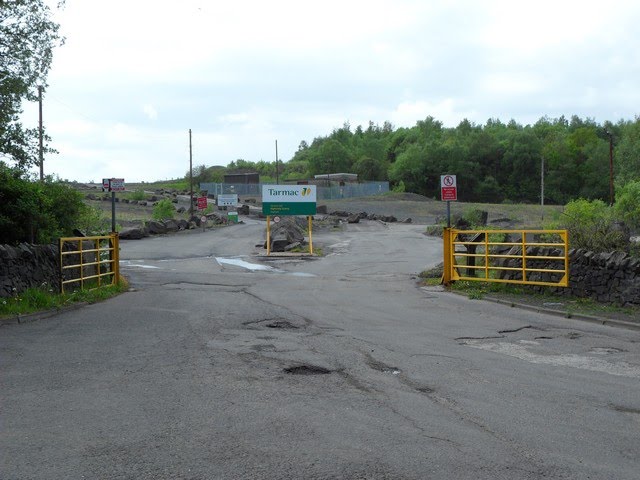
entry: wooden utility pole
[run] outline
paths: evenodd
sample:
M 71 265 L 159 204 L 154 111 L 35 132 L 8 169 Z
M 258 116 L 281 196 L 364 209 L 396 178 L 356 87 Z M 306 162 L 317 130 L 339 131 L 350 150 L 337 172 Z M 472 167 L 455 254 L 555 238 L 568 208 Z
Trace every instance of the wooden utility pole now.
M 190 128 L 189 131 L 189 155 L 190 167 L 189 171 L 190 183 L 190 215 L 193 215 L 193 183 L 192 160 L 192 132 Z
M 39 112 L 39 161 L 40 177 L 40 181 L 43 182 L 44 180 L 44 174 L 43 163 L 44 159 L 43 148 L 43 108 L 42 99 L 43 87 L 38 85 Z
M 542 221 L 544 221 L 544 157 L 542 157 L 541 160 L 541 213 L 542 211 L 541 216 Z

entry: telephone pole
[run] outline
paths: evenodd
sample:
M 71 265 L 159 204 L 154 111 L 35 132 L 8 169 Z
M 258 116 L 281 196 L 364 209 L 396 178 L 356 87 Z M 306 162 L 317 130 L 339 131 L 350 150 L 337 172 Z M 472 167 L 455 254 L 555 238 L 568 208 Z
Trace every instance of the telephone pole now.
M 610 130 L 606 130 L 606 133 L 609 138 L 609 189 L 610 205 L 612 206 L 614 203 L 614 184 L 613 177 L 614 179 L 613 170 L 613 135 Z
M 190 167 L 189 171 L 190 183 L 190 215 L 193 215 L 193 183 L 192 160 L 192 132 L 189 128 L 189 157 Z
M 43 163 L 44 159 L 43 150 L 43 108 L 42 99 L 43 87 L 38 85 L 39 116 L 39 161 L 40 177 L 40 181 L 43 182 L 44 180 L 44 174 Z

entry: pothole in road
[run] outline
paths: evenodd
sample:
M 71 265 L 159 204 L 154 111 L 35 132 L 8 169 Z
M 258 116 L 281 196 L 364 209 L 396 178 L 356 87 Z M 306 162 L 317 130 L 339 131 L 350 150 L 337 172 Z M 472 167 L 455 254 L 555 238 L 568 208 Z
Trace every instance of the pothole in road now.
M 367 364 L 373 369 L 379 371 L 383 373 L 389 373 L 395 375 L 402 373 L 400 369 L 396 367 L 387 365 L 382 362 L 375 360 L 371 358 L 367 358 Z
M 265 324 L 266 328 L 277 329 L 298 329 L 299 327 L 285 320 L 276 320 Z
M 270 318 L 254 321 L 243 322 L 243 325 L 252 328 L 258 327 L 263 328 L 267 328 L 277 330 L 293 330 L 300 329 L 303 325 L 297 325 L 290 321 L 283 318 Z
M 318 366 L 310 365 L 299 365 L 297 366 L 289 367 L 284 369 L 284 372 L 289 374 L 296 375 L 318 375 L 329 374 L 333 372 L 326 368 Z
M 620 348 L 612 347 L 593 347 L 591 350 L 592 353 L 605 355 L 608 354 L 623 353 L 627 351 L 625 350 Z

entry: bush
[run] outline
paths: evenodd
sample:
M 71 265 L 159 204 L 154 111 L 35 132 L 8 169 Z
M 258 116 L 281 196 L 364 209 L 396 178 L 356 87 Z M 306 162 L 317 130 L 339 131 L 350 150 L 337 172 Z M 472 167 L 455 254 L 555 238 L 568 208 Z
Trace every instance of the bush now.
M 43 182 L 31 180 L 21 171 L 11 168 L 0 161 L 0 244 L 16 244 L 21 242 L 36 243 L 51 243 L 61 236 L 71 235 L 73 230 L 77 225 L 77 219 L 86 209 L 80 193 L 59 181 L 49 177 Z
M 166 198 L 161 200 L 153 207 L 153 211 L 152 216 L 155 220 L 173 219 L 175 214 L 175 209 L 173 204 L 171 200 Z
M 481 228 L 486 226 L 487 220 L 487 212 L 479 209 L 473 208 L 468 208 L 463 212 L 462 219 L 466 222 L 473 227 Z
M 629 236 L 619 225 L 614 214 L 614 209 L 600 200 L 591 200 L 580 199 L 568 203 L 565 207 L 563 214 L 560 220 L 560 227 L 566 228 L 569 233 L 569 240 L 571 248 L 582 248 L 596 252 L 605 252 L 617 250 L 629 251 Z
M 616 214 L 628 227 L 636 230 L 640 230 L 640 181 L 632 181 L 617 190 L 616 195 L 616 202 L 614 206 Z
M 137 189 L 136 191 L 131 194 L 130 195 L 130 199 L 133 200 L 137 201 L 141 201 L 145 200 L 146 196 L 144 189 Z
M 406 188 L 404 183 L 401 179 L 392 189 L 393 192 L 398 193 L 404 193 L 406 190 Z

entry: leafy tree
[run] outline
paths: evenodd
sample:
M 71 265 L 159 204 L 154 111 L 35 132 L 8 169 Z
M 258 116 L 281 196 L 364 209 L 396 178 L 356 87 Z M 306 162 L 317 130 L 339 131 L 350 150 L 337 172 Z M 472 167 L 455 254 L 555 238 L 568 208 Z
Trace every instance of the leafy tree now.
M 51 20 L 51 11 L 43 0 L 5 0 L 0 3 L 0 157 L 13 162 L 20 170 L 38 164 L 38 133 L 36 129 L 25 128 L 20 121 L 23 101 L 36 101 L 39 87 L 46 87 L 46 77 L 51 65 L 53 48 L 63 42 L 58 33 L 59 25 Z
M 614 159 L 617 167 L 617 182 L 622 185 L 630 181 L 640 180 L 640 116 L 637 116 L 633 122 L 626 122 L 621 125 L 621 136 Z M 614 140 L 618 137 L 614 134 Z
M 640 180 L 636 180 L 628 183 L 623 186 L 616 191 L 616 200 L 614 208 L 618 216 L 631 228 L 638 230 L 640 230 Z

